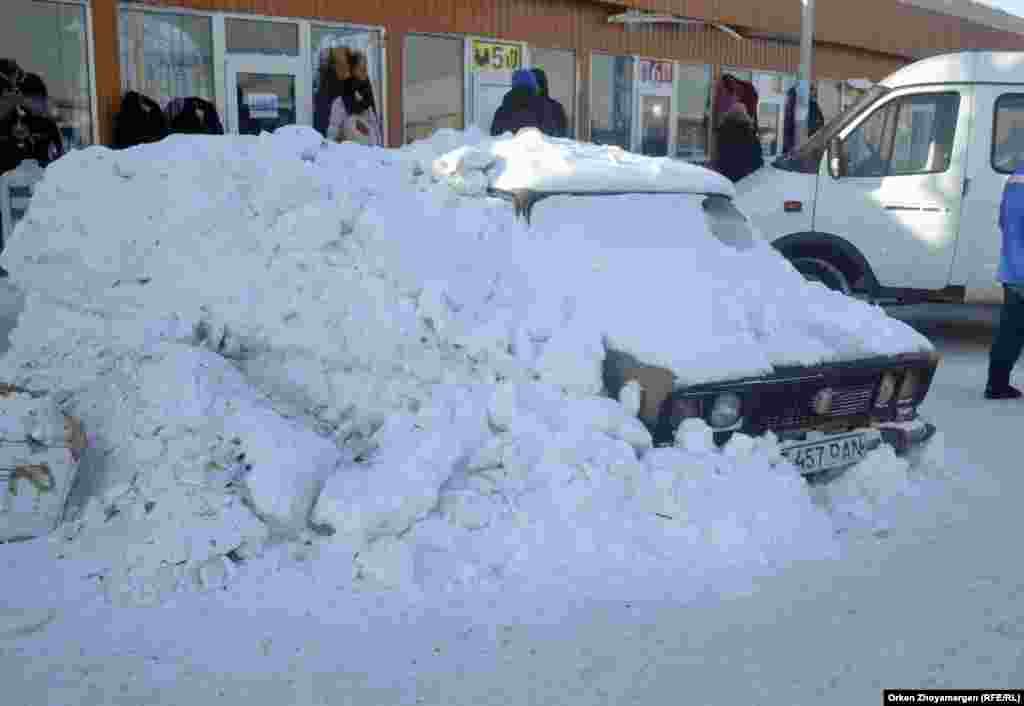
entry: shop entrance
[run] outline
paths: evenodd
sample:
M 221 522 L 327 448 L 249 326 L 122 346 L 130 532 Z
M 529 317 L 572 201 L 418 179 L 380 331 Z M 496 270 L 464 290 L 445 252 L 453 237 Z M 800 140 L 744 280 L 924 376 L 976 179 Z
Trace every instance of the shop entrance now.
M 227 58 L 226 71 L 227 95 L 227 129 L 238 134 L 257 135 L 264 131 L 269 132 L 286 125 L 311 123 L 311 97 L 309 91 L 311 83 L 305 63 L 297 57 L 282 56 L 232 55 Z
M 633 139 L 634 150 L 650 156 L 666 156 L 675 154 L 675 137 L 673 128 L 677 121 L 674 114 L 673 98 L 674 80 L 674 62 L 642 59 L 637 64 L 636 98 L 634 102 L 636 109 L 636 117 L 633 123 L 636 127 Z
M 513 72 L 529 66 L 526 43 L 497 41 L 472 38 L 466 41 L 465 52 L 465 83 L 466 101 L 465 122 L 467 126 L 476 124 L 485 134 L 489 133 L 495 112 L 500 106 L 505 95 L 510 90 Z

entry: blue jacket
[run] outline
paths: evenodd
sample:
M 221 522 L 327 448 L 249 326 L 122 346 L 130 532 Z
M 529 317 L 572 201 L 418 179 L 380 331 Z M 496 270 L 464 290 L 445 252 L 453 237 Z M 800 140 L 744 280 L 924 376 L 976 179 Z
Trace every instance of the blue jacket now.
M 1024 165 L 1021 165 L 1006 181 L 1000 208 L 999 223 L 1002 234 L 1002 247 L 998 278 L 1003 283 L 1013 285 L 1024 285 Z

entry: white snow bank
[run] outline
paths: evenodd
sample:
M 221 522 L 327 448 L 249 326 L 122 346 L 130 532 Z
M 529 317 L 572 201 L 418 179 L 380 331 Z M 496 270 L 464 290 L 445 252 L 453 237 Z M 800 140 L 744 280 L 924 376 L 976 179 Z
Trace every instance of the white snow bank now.
M 650 435 L 621 403 L 600 397 L 605 340 L 674 370 L 682 382 L 760 373 L 779 363 L 810 362 L 929 348 L 927 341 L 877 309 L 807 284 L 763 242 L 741 251 L 719 242 L 700 216 L 700 196 L 553 197 L 537 204 L 528 228 L 500 198 L 473 197 L 522 161 L 526 171 L 593 177 L 598 164 L 621 158 L 630 164 L 623 178 L 718 179 L 694 167 L 675 167 L 534 136 L 496 140 L 448 131 L 398 151 L 326 143 L 308 128 L 289 128 L 274 136 L 206 138 L 179 136 L 118 153 L 97 147 L 72 153 L 50 167 L 2 259 L 27 298 L 0 379 L 60 392 L 87 427 L 92 443 L 75 501 L 83 507 L 67 547 L 122 577 L 174 585 L 182 570 L 205 572 L 214 585 L 226 575 L 225 557 L 256 551 L 270 529 L 294 534 L 308 524 L 350 551 L 357 576 L 387 586 L 475 587 L 508 580 L 601 582 L 609 575 L 748 562 L 773 563 L 828 550 L 829 522 L 771 440 L 738 439 L 722 453 L 709 448 L 707 427 L 688 425 L 677 449 L 651 451 Z
M 528 129 L 520 132 L 515 139 L 491 142 L 486 148 L 476 150 L 477 154 L 488 152 L 494 155 L 494 170 L 489 175 L 490 186 L 504 190 L 531 189 L 544 192 L 639 191 L 686 192 L 735 196 L 733 183 L 720 174 L 679 160 L 649 157 L 625 151 L 615 146 L 603 146 L 545 137 L 539 130 Z M 460 160 L 461 171 L 465 172 L 487 161 L 476 157 L 473 161 L 464 155 Z

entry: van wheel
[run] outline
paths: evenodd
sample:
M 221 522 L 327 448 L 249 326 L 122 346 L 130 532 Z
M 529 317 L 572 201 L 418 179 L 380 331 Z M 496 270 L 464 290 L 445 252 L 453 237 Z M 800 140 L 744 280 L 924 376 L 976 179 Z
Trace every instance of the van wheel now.
M 808 281 L 821 283 L 833 290 L 850 295 L 852 290 L 848 279 L 841 269 L 826 260 L 815 258 L 796 258 L 791 261 L 794 266 Z

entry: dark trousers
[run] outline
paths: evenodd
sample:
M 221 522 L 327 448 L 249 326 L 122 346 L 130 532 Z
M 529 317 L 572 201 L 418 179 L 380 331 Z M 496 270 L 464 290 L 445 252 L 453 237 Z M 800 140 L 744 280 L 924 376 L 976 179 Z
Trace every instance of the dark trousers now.
M 1019 358 L 1024 347 L 1024 296 L 1015 289 L 1004 285 L 1004 302 L 1002 306 L 997 333 L 990 352 L 989 387 L 1004 387 L 1008 385 L 1011 372 Z

